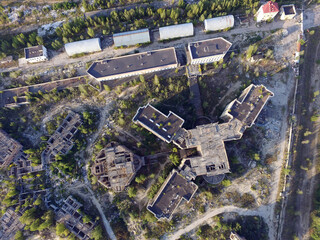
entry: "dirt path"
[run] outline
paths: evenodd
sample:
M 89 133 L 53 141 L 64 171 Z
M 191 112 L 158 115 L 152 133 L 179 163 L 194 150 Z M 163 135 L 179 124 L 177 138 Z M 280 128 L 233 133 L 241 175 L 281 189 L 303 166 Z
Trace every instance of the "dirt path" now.
M 240 215 L 246 215 L 244 216 L 253 215 L 257 215 L 265 218 L 266 217 L 260 213 L 266 212 L 261 208 L 265 208 L 267 207 L 263 206 L 257 209 L 252 210 L 248 209 L 239 208 L 234 206 L 224 206 L 224 207 L 212 210 L 203 215 L 203 216 L 192 223 L 179 230 L 173 234 L 168 236 L 166 239 L 174 240 L 179 238 L 182 235 L 187 233 L 205 223 L 211 218 L 217 215 L 224 213 L 229 213 L 234 212 L 239 214 Z

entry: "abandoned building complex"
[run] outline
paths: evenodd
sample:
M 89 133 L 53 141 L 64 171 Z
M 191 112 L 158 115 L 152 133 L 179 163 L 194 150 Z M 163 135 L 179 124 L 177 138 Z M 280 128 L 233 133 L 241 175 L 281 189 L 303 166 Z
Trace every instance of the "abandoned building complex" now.
M 189 130 L 182 128 L 183 120 L 175 114 L 171 112 L 166 116 L 148 103 L 145 107 L 140 107 L 133 119 L 133 122 L 140 125 L 153 133 L 161 139 L 168 143 L 172 142 L 180 148 L 184 150 L 193 150 L 194 153 L 190 156 L 186 156 L 179 167 L 180 174 L 185 177 L 185 181 L 189 181 L 193 180 L 198 176 L 203 176 L 205 180 L 214 184 L 215 176 L 219 176 L 229 172 L 230 168 L 224 142 L 240 139 L 244 133 L 245 129 L 252 126 L 266 103 L 273 93 L 267 89 L 262 85 L 257 85 L 250 84 L 242 93 L 239 97 L 227 105 L 221 117 L 225 122 L 221 124 L 217 123 L 213 123 L 197 126 L 196 128 Z M 162 202 L 158 198 L 163 196 L 159 193 L 153 203 L 147 208 L 157 217 L 162 217 L 169 218 L 168 213 L 173 212 L 166 208 L 152 207 L 158 202 Z M 168 188 L 171 181 L 167 180 L 171 177 L 170 175 L 163 186 L 161 191 Z M 171 198 L 179 198 L 175 194 Z M 162 206 L 159 204 L 155 206 Z
M 108 59 L 96 62 L 91 65 L 87 71 L 87 73 L 99 81 L 112 80 L 132 76 L 144 74 L 159 71 L 170 69 L 178 67 L 178 62 L 176 54 L 175 48 L 171 47 L 172 48 L 167 48 L 140 53 Z
M 6 168 L 17 158 L 21 155 L 22 151 L 22 145 L 18 142 L 13 139 L 6 133 L 2 130 L 0 128 L 0 169 L 2 169 Z
M 208 63 L 217 62 L 224 58 L 224 57 L 232 45 L 233 44 L 221 37 L 217 37 L 219 38 L 215 38 L 201 41 L 193 42 L 188 44 L 188 49 L 190 56 L 191 61 L 189 62 L 192 64 L 201 64 Z
M 91 239 L 89 235 L 95 225 L 96 224 L 90 221 L 86 223 L 84 223 L 83 219 L 83 215 L 81 214 L 79 210 L 82 206 L 83 205 L 70 196 L 64 201 L 64 203 L 57 213 L 57 221 L 65 224 L 66 228 L 70 230 L 76 237 L 82 240 L 84 240 Z
M 15 234 L 18 230 L 22 230 L 24 226 L 19 220 L 19 219 L 21 215 L 19 212 L 15 212 L 13 208 L 9 207 L 7 210 L 0 219 L 0 240 L 4 240 L 13 239 L 13 238 Z
M 78 129 L 82 123 L 80 115 L 70 111 L 67 116 L 63 121 L 61 125 L 59 126 L 55 132 L 49 139 L 47 142 L 47 147 L 42 154 L 43 154 L 44 157 L 49 157 L 49 162 L 55 161 L 55 156 L 58 154 L 64 155 L 68 153 L 72 148 L 74 144 L 72 140 L 71 140 L 73 136 L 77 133 Z
M 47 50 L 43 45 L 39 45 L 37 46 L 29 47 L 24 49 L 25 57 L 26 61 L 29 63 L 33 63 L 40 62 L 48 60 L 48 57 Z
M 186 180 L 184 177 L 175 170 L 173 170 L 168 177 L 157 194 L 154 200 L 151 204 L 148 204 L 147 209 L 153 213 L 157 219 L 164 218 L 170 219 L 175 209 L 179 206 L 180 202 L 184 199 L 189 202 L 199 187 L 191 181 Z
M 136 155 L 132 153 L 132 151 L 121 145 L 116 145 L 115 143 L 111 143 L 105 148 L 100 151 L 91 169 L 92 174 L 98 178 L 98 182 L 104 186 L 108 188 L 112 188 L 116 192 L 123 191 L 126 186 L 128 186 L 135 176 L 136 172 L 144 165 L 144 158 Z

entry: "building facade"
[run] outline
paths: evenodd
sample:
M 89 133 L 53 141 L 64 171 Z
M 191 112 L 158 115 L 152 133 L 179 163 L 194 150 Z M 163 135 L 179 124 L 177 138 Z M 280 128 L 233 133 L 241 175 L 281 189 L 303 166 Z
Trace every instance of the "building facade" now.
M 258 22 L 267 21 L 272 19 L 278 14 L 279 10 L 278 3 L 272 2 L 273 1 L 268 1 L 268 2 L 261 6 L 257 12 L 255 16 L 256 16 L 256 21 Z
M 26 61 L 29 63 L 34 63 L 46 61 L 48 60 L 48 55 L 47 50 L 43 45 L 39 45 L 37 46 L 29 47 L 24 49 L 25 57 Z
M 233 44 L 221 37 L 217 38 L 216 38 L 195 42 L 193 42 L 188 44 L 188 48 L 190 59 L 190 63 L 193 64 L 203 64 L 208 63 L 217 62 L 224 58 L 224 57 L 232 45 Z

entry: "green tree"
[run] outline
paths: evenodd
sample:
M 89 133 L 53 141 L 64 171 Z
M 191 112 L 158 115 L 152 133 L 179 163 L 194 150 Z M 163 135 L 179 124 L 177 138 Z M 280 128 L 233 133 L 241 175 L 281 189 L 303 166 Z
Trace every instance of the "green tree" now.
M 40 219 L 36 219 L 31 225 L 30 227 L 30 231 L 37 231 L 38 230 L 41 223 Z
M 68 236 L 70 232 L 66 227 L 64 224 L 65 223 L 58 223 L 56 226 L 56 234 L 59 236 L 64 237 Z
M 180 164 L 180 159 L 178 155 L 173 153 L 169 155 L 169 158 L 174 165 L 177 166 Z
M 89 27 L 87 30 L 87 34 L 91 37 L 94 37 L 95 35 L 94 30 L 93 29 Z
M 97 226 L 92 230 L 91 235 L 94 240 L 102 240 L 104 239 L 102 227 L 99 225 Z
M 129 187 L 128 192 L 128 196 L 131 198 L 135 197 L 137 193 L 137 192 L 136 188 L 132 187 Z
M 16 240 L 24 240 L 25 238 L 22 231 L 20 230 L 18 230 L 15 235 L 14 238 Z
M 33 208 L 26 210 L 22 216 L 21 216 L 19 220 L 20 220 L 20 222 L 25 224 L 28 225 L 32 224 L 36 219 L 36 208 Z

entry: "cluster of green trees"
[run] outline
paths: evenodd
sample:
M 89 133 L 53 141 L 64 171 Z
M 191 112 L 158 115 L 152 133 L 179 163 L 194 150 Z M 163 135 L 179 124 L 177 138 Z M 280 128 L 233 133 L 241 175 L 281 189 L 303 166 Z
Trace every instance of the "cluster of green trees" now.
M 35 231 L 42 231 L 48 229 L 53 226 L 54 226 L 55 223 L 54 218 L 54 212 L 50 210 L 49 211 L 45 211 L 40 208 L 36 206 L 26 210 L 20 218 L 20 222 L 26 225 L 24 229 L 26 230 Z
M 320 186 L 318 186 L 314 195 L 314 209 L 312 213 L 311 214 L 311 220 L 310 235 L 311 239 L 314 240 L 320 239 Z
M 4 8 L 1 4 L 0 7 L 0 24 L 5 24 L 9 22 L 9 20 L 8 15 L 4 12 Z
M 79 4 L 72 1 L 68 1 L 66 2 L 54 3 L 52 6 L 53 10 L 69 10 L 73 8 L 76 8 L 78 5 Z
M 0 49 L 1 49 L 0 53 L 3 53 L 7 55 L 10 54 L 18 54 L 22 52 L 17 51 L 23 48 L 38 45 L 43 45 L 44 43 L 43 38 L 39 36 L 38 36 L 36 32 L 32 32 L 25 34 L 21 33 L 13 36 L 0 39 Z

